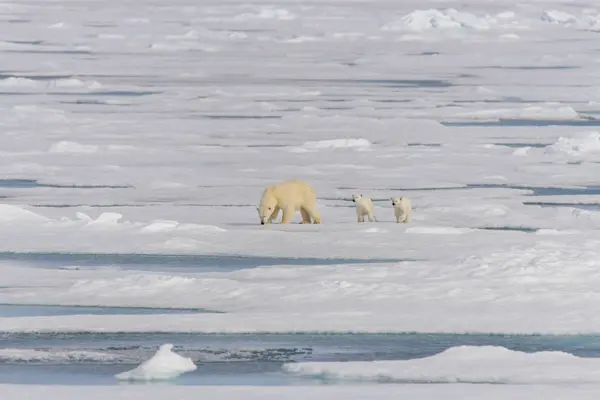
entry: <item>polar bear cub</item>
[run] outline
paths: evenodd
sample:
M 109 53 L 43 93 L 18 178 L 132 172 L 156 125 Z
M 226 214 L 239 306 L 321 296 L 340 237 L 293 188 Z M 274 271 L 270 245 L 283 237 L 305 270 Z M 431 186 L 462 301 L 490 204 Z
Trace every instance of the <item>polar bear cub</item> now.
M 308 223 L 321 224 L 321 217 L 318 211 L 316 195 L 311 185 L 305 182 L 298 180 L 289 180 L 280 183 L 269 185 L 264 191 L 257 209 L 261 225 L 270 224 L 275 220 L 281 211 L 283 212 L 281 224 L 289 224 L 295 212 L 300 211 L 302 218 L 302 223 Z
M 352 201 L 355 203 L 356 207 L 357 221 L 360 223 L 364 222 L 364 217 L 367 216 L 370 222 L 376 222 L 377 220 L 374 214 L 373 205 L 371 198 L 367 197 L 360 195 L 352 195 Z
M 412 207 L 411 203 L 409 199 L 405 197 L 395 197 L 391 198 L 397 223 L 408 223 L 410 219 L 410 215 L 411 213 Z

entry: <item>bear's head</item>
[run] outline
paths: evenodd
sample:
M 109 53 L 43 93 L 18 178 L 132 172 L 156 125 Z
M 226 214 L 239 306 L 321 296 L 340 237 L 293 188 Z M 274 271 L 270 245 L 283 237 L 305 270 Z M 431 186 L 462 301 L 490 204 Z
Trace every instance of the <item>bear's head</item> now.
M 269 219 L 274 212 L 277 205 L 277 203 L 275 199 L 268 200 L 264 198 L 260 205 L 257 209 L 261 225 L 267 224 L 269 221 Z
M 358 202 L 362 199 L 363 195 L 361 194 L 359 195 L 352 195 L 352 201 L 356 203 L 357 202 Z
M 392 197 L 391 199 L 393 207 L 394 206 L 396 206 L 396 205 L 401 203 L 403 199 L 403 197 Z

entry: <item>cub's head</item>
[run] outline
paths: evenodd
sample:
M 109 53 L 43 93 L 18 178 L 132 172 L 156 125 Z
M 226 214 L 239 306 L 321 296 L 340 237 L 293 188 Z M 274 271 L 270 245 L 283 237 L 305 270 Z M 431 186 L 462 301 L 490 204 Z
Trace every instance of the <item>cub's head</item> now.
M 267 224 L 269 219 L 273 213 L 277 204 L 276 199 L 270 200 L 263 199 L 260 204 L 257 208 L 261 225 Z
M 401 203 L 403 199 L 403 197 L 392 197 L 391 199 L 393 207 L 394 206 L 396 206 L 396 205 Z
M 361 199 L 362 201 L 363 196 L 362 194 L 358 195 L 354 195 L 356 194 L 352 195 L 352 201 L 356 203 L 360 201 Z

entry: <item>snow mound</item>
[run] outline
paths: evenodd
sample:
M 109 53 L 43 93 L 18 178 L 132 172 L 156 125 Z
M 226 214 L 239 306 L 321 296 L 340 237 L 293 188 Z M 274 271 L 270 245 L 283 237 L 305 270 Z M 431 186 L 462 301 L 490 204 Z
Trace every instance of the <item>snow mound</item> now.
M 538 119 L 542 118 L 553 119 L 573 119 L 580 118 L 580 114 L 570 106 L 562 107 L 544 107 L 534 106 L 525 108 L 519 113 L 517 117 L 525 119 Z
M 302 146 L 291 149 L 296 152 L 311 151 L 325 150 L 334 149 L 367 149 L 371 147 L 372 143 L 366 139 L 358 138 L 359 139 L 351 138 L 345 138 L 341 139 L 333 139 L 329 140 L 313 141 L 305 142 Z
M 498 13 L 496 16 L 497 18 L 502 19 L 512 19 L 516 17 L 516 15 L 514 11 L 503 11 L 505 12 Z
M 88 226 L 103 227 L 114 227 L 118 225 L 120 220 L 123 218 L 123 214 L 108 212 L 100 214 L 95 220 L 88 221 Z
M 257 13 L 247 13 L 238 15 L 234 17 L 234 20 L 240 21 L 253 20 L 293 20 L 297 18 L 296 15 L 285 9 L 282 9 L 267 7 L 259 9 Z
M 542 21 L 554 24 L 569 24 L 578 22 L 578 18 L 571 14 L 565 12 L 554 10 L 549 10 L 542 13 L 541 19 Z
M 550 24 L 561 25 L 567 27 L 572 27 L 578 29 L 587 29 L 597 31 L 600 27 L 600 16 L 592 14 L 584 13 L 579 16 L 573 15 L 562 11 L 554 10 L 551 10 L 542 12 L 541 19 L 542 21 Z
M 19 77 L 9 77 L 4 79 L 0 79 L 0 87 L 5 88 L 35 88 L 39 86 L 39 83 L 33 80 L 27 78 Z
M 583 116 L 571 107 L 567 106 L 556 107 L 551 105 L 545 106 L 535 106 L 522 108 L 496 109 L 481 110 L 473 112 L 455 114 L 456 117 L 462 117 L 471 118 L 479 120 L 488 119 L 495 119 L 512 120 L 516 119 L 523 120 L 550 120 L 554 121 L 559 120 L 581 120 Z
M 148 233 L 167 232 L 176 229 L 179 224 L 177 221 L 167 220 L 155 220 L 141 229 L 142 232 Z
M 285 364 L 282 369 L 289 373 L 301 376 L 337 380 L 424 383 L 485 383 L 518 384 L 595 383 L 600 382 L 600 360 L 592 358 L 580 358 L 564 352 L 548 352 L 526 353 L 495 346 L 460 346 L 451 348 L 434 356 L 418 359 L 395 361 L 351 362 L 324 362 Z
M 214 233 L 227 232 L 227 230 L 214 225 L 206 225 L 187 223 L 178 225 L 178 230 L 190 233 Z
M 49 153 L 78 153 L 89 154 L 94 153 L 98 151 L 98 146 L 92 145 L 88 145 L 80 144 L 75 142 L 67 141 L 61 141 L 53 144 L 49 149 Z
M 24 209 L 18 206 L 11 205 L 5 204 L 0 204 L 0 221 L 5 223 L 18 221 L 21 222 L 41 222 L 48 221 L 48 218 L 30 211 Z
M 62 88 L 66 89 L 73 88 L 79 88 L 98 89 L 102 88 L 102 85 L 96 81 L 86 82 L 78 79 L 70 78 L 68 79 L 60 79 L 52 81 L 51 85 L 57 88 Z
M 88 215 L 82 212 L 76 212 L 75 215 L 78 220 L 89 222 L 93 221 L 93 219 Z
M 26 349 L 21 349 L 5 348 L 0 350 L 0 362 L 5 363 L 17 363 L 21 362 L 34 363 L 61 363 L 84 362 L 107 363 L 114 363 L 128 361 L 124 357 L 114 354 L 102 352 L 78 350 Z
M 518 148 L 516 149 L 511 153 L 515 156 L 524 156 L 528 155 L 528 154 L 531 149 L 531 147 L 524 147 L 522 148 Z
M 226 230 L 214 225 L 185 224 L 180 224 L 179 222 L 170 220 L 156 220 L 141 228 L 141 232 L 146 233 L 153 233 L 177 231 L 182 231 L 190 233 L 209 233 L 226 232 Z
M 578 156 L 593 153 L 600 153 L 600 133 L 596 132 L 583 132 L 569 138 L 560 137 L 557 142 L 546 147 L 546 153 L 552 154 L 559 153 L 566 154 L 572 156 Z
M 493 19 L 488 16 L 480 18 L 473 14 L 466 12 L 461 12 L 451 8 L 444 10 L 435 9 L 421 10 L 416 10 L 400 18 L 398 21 L 394 21 L 383 26 L 382 29 L 388 31 L 410 31 L 421 32 L 431 30 L 458 29 L 463 28 L 477 30 L 487 30 L 491 28 Z
M 118 380 L 140 380 L 144 381 L 155 380 L 163 380 L 176 378 L 184 373 L 194 371 L 197 367 L 190 358 L 180 356 L 172 351 L 173 344 L 163 344 L 152 358 L 143 362 L 139 366 L 132 370 L 115 375 Z

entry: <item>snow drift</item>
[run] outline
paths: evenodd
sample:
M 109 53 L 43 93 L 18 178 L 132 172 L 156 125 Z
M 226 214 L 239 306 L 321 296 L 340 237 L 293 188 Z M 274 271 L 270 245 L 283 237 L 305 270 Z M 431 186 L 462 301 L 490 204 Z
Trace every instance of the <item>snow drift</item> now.
M 398 20 L 389 23 L 383 26 L 382 30 L 393 31 L 410 31 L 419 32 L 431 30 L 462 29 L 463 28 L 477 30 L 487 30 L 491 28 L 493 20 L 488 16 L 481 18 L 471 13 L 458 11 L 455 9 L 450 8 L 445 10 L 433 9 L 421 10 L 417 10 L 405 15 Z
M 134 369 L 115 375 L 118 380 L 139 380 L 143 381 L 156 380 L 164 380 L 176 378 L 184 373 L 194 371 L 197 367 L 190 358 L 180 356 L 172 351 L 173 344 L 163 344 L 152 358 L 142 363 Z
M 419 359 L 395 361 L 351 362 L 340 363 L 336 362 L 325 362 L 286 364 L 282 368 L 289 373 L 305 377 L 338 380 L 392 382 L 431 383 L 484 383 L 517 384 L 544 384 L 595 383 L 600 382 L 600 359 L 580 358 L 564 352 L 548 352 L 526 353 L 495 346 L 460 346 L 451 348 L 433 356 Z

